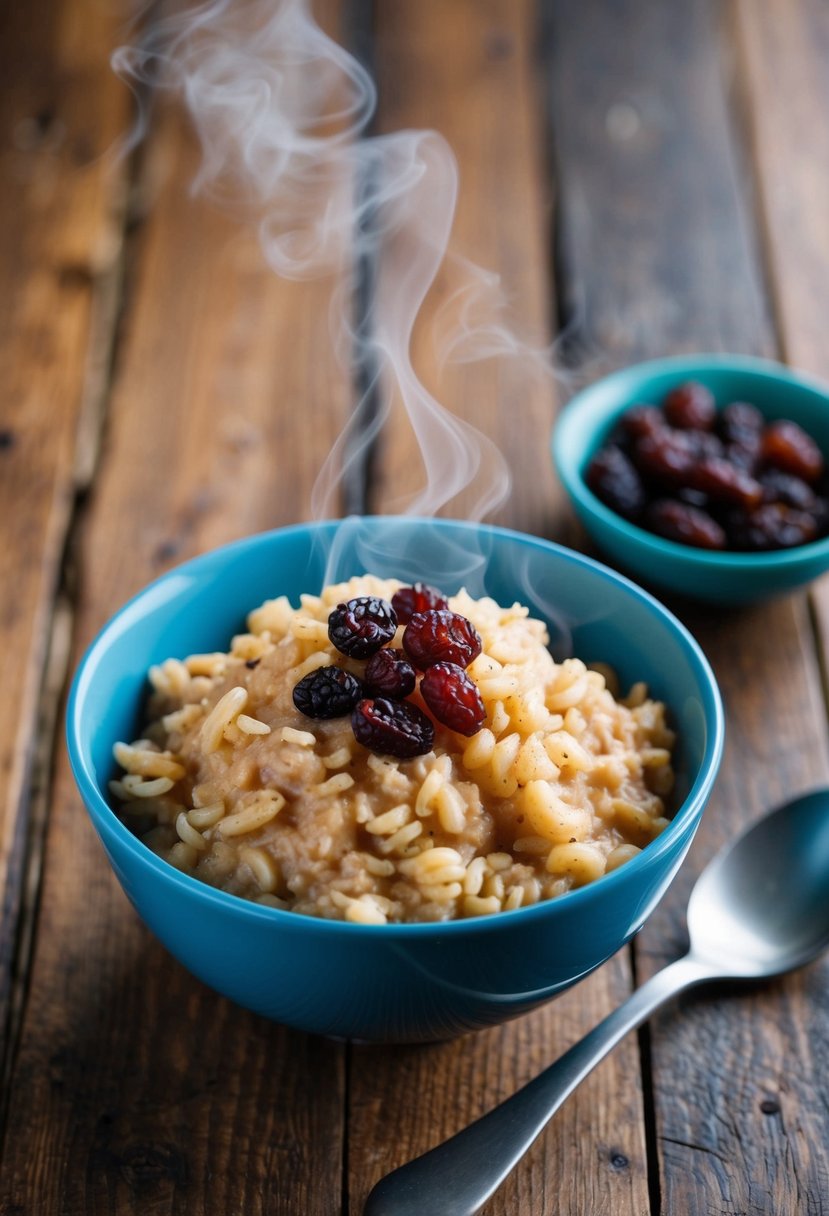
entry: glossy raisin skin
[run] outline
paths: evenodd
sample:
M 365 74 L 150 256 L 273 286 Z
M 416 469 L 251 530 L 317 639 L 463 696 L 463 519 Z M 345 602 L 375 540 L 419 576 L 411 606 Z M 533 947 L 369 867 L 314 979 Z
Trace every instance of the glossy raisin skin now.
M 616 513 L 642 527 L 683 543 L 706 548 L 758 551 L 792 547 L 829 534 L 829 463 L 814 440 L 797 424 L 785 418 L 771 423 L 753 403 L 735 400 L 717 412 L 716 402 L 705 386 L 690 381 L 671 389 L 659 407 L 637 403 L 620 416 L 606 444 L 595 454 L 585 475 L 586 485 Z
M 672 499 L 662 499 L 650 504 L 646 517 L 649 528 L 658 534 L 672 540 L 699 548 L 711 550 L 721 550 L 727 547 L 727 534 L 718 522 L 704 510 Z
M 743 443 L 732 443 L 725 445 L 723 455 L 730 463 L 752 476 L 757 476 L 762 464 L 762 435 L 758 435 L 751 440 Z
M 412 616 L 403 634 L 403 646 L 413 665 L 423 671 L 438 662 L 449 662 L 465 668 L 481 653 L 482 645 L 481 639 L 472 623 L 460 614 L 445 610 L 432 610 Z
M 805 511 L 814 512 L 818 506 L 818 499 L 811 486 L 799 478 L 776 469 L 772 468 L 762 473 L 758 479 L 764 491 L 764 502 L 777 502 Z
M 619 425 L 619 435 L 622 440 L 635 440 L 654 433 L 664 428 L 665 420 L 659 409 L 653 406 L 643 404 L 634 406 L 624 414 Z
M 707 431 L 713 428 L 716 416 L 716 406 L 714 398 L 710 391 L 699 382 L 690 381 L 680 385 L 668 393 L 663 402 L 664 415 L 669 425 L 680 430 Z
M 697 461 L 712 458 L 722 458 L 725 453 L 725 448 L 721 440 L 713 432 L 701 431 L 684 431 L 683 435 L 689 445 L 693 458 Z
M 463 668 L 448 662 L 440 662 L 428 668 L 421 681 L 420 692 L 429 709 L 437 720 L 452 730 L 465 736 L 471 736 L 478 732 L 484 724 L 486 711 L 480 692 L 475 684 Z
M 392 607 L 388 602 L 377 597 L 359 597 L 338 605 L 330 614 L 328 620 L 328 633 L 330 641 L 341 653 L 356 659 L 368 658 L 393 639 L 397 626 L 397 617 Z
M 779 420 L 768 424 L 763 435 L 762 454 L 766 464 L 800 478 L 808 483 L 813 483 L 819 479 L 824 470 L 824 460 L 819 448 L 812 438 L 797 424 L 788 420 Z
M 354 708 L 351 721 L 353 732 L 358 742 L 371 751 L 380 754 L 406 759 L 425 754 L 433 749 L 435 726 L 421 709 L 409 702 L 384 698 L 363 698 Z
M 818 525 L 814 515 L 780 503 L 769 503 L 761 506 L 753 512 L 736 512 L 727 522 L 730 547 L 736 550 L 755 552 L 790 548 L 812 541 L 818 534 Z
M 368 660 L 363 675 L 366 688 L 371 696 L 381 696 L 401 699 L 411 694 L 416 687 L 416 672 L 403 651 L 391 648 L 385 648 L 378 651 Z
M 306 716 L 313 719 L 330 719 L 344 716 L 350 713 L 363 695 L 362 683 L 349 672 L 334 666 L 326 666 L 317 669 L 301 679 L 293 689 L 293 702 L 297 709 Z
M 646 502 L 646 492 L 639 474 L 624 452 L 619 447 L 608 447 L 598 452 L 587 468 L 586 482 L 595 495 L 611 509 L 628 519 L 638 519 Z
M 725 443 L 739 446 L 750 447 L 760 440 L 765 424 L 765 418 L 759 409 L 748 402 L 737 401 L 726 405 L 717 417 L 717 430 Z
M 690 475 L 690 483 L 693 488 L 705 494 L 710 500 L 738 505 L 750 510 L 762 502 L 764 496 L 761 484 L 740 468 L 721 458 L 714 457 L 701 460 L 694 467 Z
M 407 624 L 415 613 L 420 613 L 431 610 L 443 610 L 449 607 L 447 599 L 435 588 L 422 582 L 416 582 L 413 586 L 401 588 L 393 595 L 391 603 L 397 617 L 398 623 L 403 625 Z
M 694 452 L 686 435 L 678 431 L 666 430 L 644 437 L 635 444 L 633 455 L 634 463 L 644 473 L 666 485 L 681 485 L 686 483 L 694 463 Z

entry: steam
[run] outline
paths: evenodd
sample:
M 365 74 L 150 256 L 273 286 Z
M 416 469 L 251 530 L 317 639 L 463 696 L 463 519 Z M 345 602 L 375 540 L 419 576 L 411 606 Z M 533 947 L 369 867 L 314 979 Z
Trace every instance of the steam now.
M 478 521 L 496 510 L 510 495 L 510 474 L 502 454 L 487 436 L 440 405 L 416 375 L 410 352 L 415 321 L 449 247 L 458 189 L 458 170 L 451 148 L 437 132 L 408 130 L 369 138 L 367 130 L 377 102 L 373 81 L 360 64 L 325 34 L 311 17 L 307 0 L 210 0 L 152 24 L 138 45 L 121 48 L 113 57 L 114 69 L 141 98 L 162 90 L 178 96 L 187 107 L 204 153 L 193 189 L 243 214 L 257 225 L 264 257 L 277 274 L 295 280 L 329 276 L 332 282 L 330 337 L 343 366 L 350 369 L 357 358 L 370 375 L 366 392 L 377 406 L 368 427 L 357 425 L 358 408 L 320 471 L 310 505 L 316 519 L 337 516 L 343 471 L 362 458 L 392 410 L 404 410 L 424 468 L 424 483 L 411 495 L 390 505 L 394 514 L 433 516 L 465 490 L 465 515 Z M 515 355 L 549 375 L 549 352 L 534 350 L 517 338 L 506 320 L 498 276 L 454 257 L 459 286 L 438 317 L 439 359 L 464 362 Z M 411 578 L 422 577 L 423 549 L 408 554 L 394 531 L 362 530 L 357 518 L 338 531 L 328 562 L 328 577 L 336 578 L 353 571 L 355 551 L 367 568 Z M 474 593 L 487 555 L 448 545 L 444 535 L 428 556 L 433 579 L 462 580 Z M 365 316 L 354 318 L 354 283 L 357 266 L 370 267 L 373 287 Z M 149 121 L 146 105 L 141 110 L 130 143 L 143 139 Z

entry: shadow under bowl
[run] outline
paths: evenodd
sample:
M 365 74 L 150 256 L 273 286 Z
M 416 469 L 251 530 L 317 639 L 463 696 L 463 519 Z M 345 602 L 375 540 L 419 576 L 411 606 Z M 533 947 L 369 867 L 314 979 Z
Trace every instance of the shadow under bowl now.
M 374 518 L 294 527 L 252 537 L 199 557 L 161 577 L 120 610 L 89 648 L 76 673 L 68 708 L 67 737 L 72 766 L 86 807 L 118 879 L 140 916 L 174 956 L 198 978 L 245 1007 L 305 1031 L 364 1040 L 406 1042 L 436 1039 L 501 1022 L 546 1001 L 599 966 L 637 932 L 664 893 L 691 843 L 719 766 L 723 741 L 723 712 L 709 663 L 685 628 L 651 596 L 594 561 L 541 540 L 492 527 L 453 522 Z M 553 653 L 613 664 L 624 686 L 645 679 L 653 695 L 667 702 L 677 734 L 677 812 L 666 830 L 635 859 L 590 885 L 543 904 L 485 917 L 450 922 L 371 926 L 324 920 L 262 906 L 212 888 L 162 861 L 123 825 L 107 802 L 107 780 L 113 775 L 112 744 L 139 733 L 149 666 L 170 657 L 225 649 L 252 607 L 280 593 L 292 598 L 366 569 L 383 576 L 420 577 L 454 593 L 462 581 L 448 569 L 463 558 L 464 580 L 473 594 L 487 593 L 503 604 L 519 599 L 549 623 Z

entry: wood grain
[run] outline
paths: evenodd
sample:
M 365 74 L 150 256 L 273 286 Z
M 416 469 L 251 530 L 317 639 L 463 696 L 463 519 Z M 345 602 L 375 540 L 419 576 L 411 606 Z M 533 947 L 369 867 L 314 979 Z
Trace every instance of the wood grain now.
M 741 2 L 731 6 L 735 67 L 745 125 L 749 138 L 773 296 L 783 355 L 793 367 L 829 380 L 829 349 L 825 340 L 823 319 L 829 308 L 829 230 L 825 218 L 829 211 L 829 126 L 824 118 L 829 108 L 829 74 L 825 65 L 829 54 L 829 11 L 814 0 L 773 1 L 757 11 Z M 825 577 L 813 585 L 812 600 L 824 655 L 829 645 L 829 580 Z
M 384 0 L 376 5 L 375 48 L 380 99 L 377 127 L 382 131 L 430 128 L 445 136 L 459 163 L 460 183 L 450 252 L 423 307 L 414 334 L 412 357 L 417 374 L 445 408 L 494 440 L 505 457 L 513 480 L 511 495 L 495 521 L 533 532 L 561 534 L 564 525 L 546 447 L 556 407 L 555 381 L 542 362 L 521 352 L 546 347 L 551 341 L 548 228 L 551 221 L 552 189 L 546 168 L 536 61 L 537 32 L 535 4 L 527 2 L 455 0 L 449 5 L 430 0 L 413 5 Z M 373 509 L 386 509 L 422 484 L 423 470 L 413 434 L 399 411 L 384 434 L 383 461 Z M 515 342 L 515 354 L 458 363 L 441 358 L 442 348 L 456 342 L 458 358 L 470 351 L 471 338 L 463 322 L 467 314 L 469 329 L 486 317 L 488 333 L 475 338 L 488 350 L 507 349 Z M 489 472 L 485 465 L 467 490 L 456 497 L 442 513 L 464 519 Z M 465 259 L 498 276 L 498 285 L 478 297 L 462 266 Z
M 576 4 L 561 2 L 554 7 L 552 102 L 562 186 L 562 247 L 573 298 L 581 291 L 588 368 L 683 349 L 711 348 L 775 354 L 750 194 L 742 188 L 745 151 L 735 142 L 739 124 L 729 109 L 722 69 L 729 60 L 710 4 L 600 3 L 591 7 L 592 22 L 579 20 Z M 825 1167 L 808 1146 L 826 1142 L 826 1122 L 814 1076 L 824 1076 L 823 1048 L 809 1039 L 825 990 L 818 971 L 759 994 L 690 998 L 655 1019 L 650 1035 L 655 1133 L 659 1156 L 659 1206 L 665 1213 L 818 1211 L 825 1192 Z M 718 846 L 785 795 L 825 781 L 829 770 L 825 722 L 806 601 L 797 596 L 753 610 L 730 613 L 676 604 L 714 664 L 725 698 L 729 742 L 719 782 L 694 848 L 676 883 L 637 943 L 638 970 L 643 978 L 684 949 L 684 907 L 693 877 Z
M 380 4 L 377 34 L 381 130 L 433 126 L 446 136 L 458 156 L 461 182 L 454 242 L 462 254 L 498 273 L 511 300 L 517 331 L 548 343 L 551 305 L 548 250 L 543 221 L 549 213 L 551 193 L 539 121 L 541 98 L 534 59 L 538 36 L 535 5 L 507 0 L 445 4 L 422 0 L 416 5 Z M 351 1196 L 358 1212 L 371 1187 L 385 1171 L 426 1150 L 508 1095 L 556 1057 L 628 994 L 632 980 L 623 954 L 574 991 L 506 1027 L 423 1049 L 354 1051 L 350 1073 L 348 1158 Z M 572 1212 L 642 1213 L 648 1202 L 642 1103 L 636 1043 L 630 1040 L 583 1085 L 522 1165 L 486 1207 L 486 1215 L 559 1212 L 564 1194 Z M 432 325 L 452 286 L 451 266 L 427 299 L 414 348 L 416 367 L 431 387 L 442 386 L 441 402 L 495 439 L 513 466 L 516 485 L 500 519 L 511 526 L 560 534 L 569 523 L 551 474 L 547 442 L 557 399 L 553 384 L 512 363 L 463 365 L 440 377 L 431 340 Z M 379 506 L 418 476 L 407 428 L 395 418 L 385 437 Z
M 0 17 L 0 215 L 0 271 L 3 283 L 0 312 L 0 579 L 3 590 L 0 635 L 4 687 L 11 693 L 0 700 L 0 889 L 3 893 L 3 918 L 0 927 L 0 1040 L 11 1034 L 21 988 L 10 974 L 12 966 L 25 969 L 25 939 L 34 905 L 28 900 L 21 909 L 27 858 L 37 854 L 39 832 L 30 829 L 30 781 L 40 780 L 49 749 L 38 749 L 38 707 L 53 619 L 53 605 L 77 487 L 88 471 L 77 464 L 76 435 L 95 406 L 95 369 L 107 353 L 115 323 L 111 289 L 120 250 L 119 200 L 123 190 L 125 165 L 116 166 L 105 156 L 126 117 L 126 97 L 106 66 L 114 20 L 93 0 L 65 3 L 35 0 L 28 6 L 7 6 Z M 52 688 L 42 713 L 52 717 L 55 701 Z M 88 35 L 79 38 L 79 28 L 89 24 Z M 0 1077 L 4 1048 L 0 1041 Z
M 344 1080 L 342 1047 L 273 1026 L 224 1001 L 188 976 L 141 927 L 104 861 L 61 755 L 53 788 L 38 936 L 25 1019 L 10 1092 L 8 1132 L 0 1174 L 0 1211 L 91 1216 L 100 1213 L 282 1214 L 324 1216 L 339 1207 Z M 297 519 L 306 511 L 311 483 L 348 409 L 349 389 L 327 345 L 327 287 L 281 283 L 266 270 L 251 234 L 187 195 L 198 157 L 186 124 L 169 111 L 163 116 L 146 153 L 147 182 L 156 192 L 134 250 L 135 268 L 100 472 L 80 536 L 76 650 L 129 594 L 172 562 L 250 531 Z

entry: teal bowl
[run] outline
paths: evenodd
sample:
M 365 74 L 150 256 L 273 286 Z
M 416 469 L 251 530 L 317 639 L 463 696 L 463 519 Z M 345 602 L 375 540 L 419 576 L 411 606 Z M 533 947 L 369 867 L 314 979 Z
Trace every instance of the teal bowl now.
M 609 561 L 647 583 L 700 600 L 732 605 L 751 603 L 778 595 L 810 582 L 829 569 L 829 537 L 791 549 L 765 553 L 710 552 L 664 539 L 628 522 L 608 508 L 587 487 L 584 476 L 591 459 L 627 408 L 639 402 L 659 404 L 670 389 L 688 379 L 699 380 L 712 391 L 719 407 L 737 399 L 753 402 L 769 420 L 786 417 L 800 424 L 815 439 L 829 463 L 829 388 L 776 363 L 753 358 L 727 355 L 693 355 L 641 363 L 607 376 L 573 397 L 559 417 L 553 433 L 552 450 L 557 473 L 585 529 Z
M 541 540 L 495 528 L 454 522 L 375 518 L 299 526 L 251 537 L 193 560 L 152 583 L 117 614 L 94 641 L 76 672 L 68 707 L 68 748 L 78 787 L 116 876 L 141 918 L 177 959 L 202 981 L 240 1004 L 270 1018 L 310 1032 L 373 1041 L 433 1040 L 500 1022 L 544 1002 L 592 971 L 636 934 L 665 891 L 691 843 L 718 770 L 723 742 L 723 715 L 718 689 L 708 663 L 690 634 L 665 608 L 638 587 L 592 560 Z M 136 737 L 149 667 L 167 657 L 225 648 L 251 608 L 273 595 L 318 591 L 323 583 L 368 570 L 386 576 L 428 579 L 452 593 L 462 585 L 510 604 L 518 598 L 549 623 L 554 654 L 612 663 L 626 685 L 642 678 L 669 707 L 678 735 L 678 810 L 667 829 L 635 859 L 592 884 L 553 901 L 488 917 L 451 922 L 374 926 L 322 920 L 250 903 L 184 875 L 154 855 L 117 819 L 105 794 L 115 740 Z

